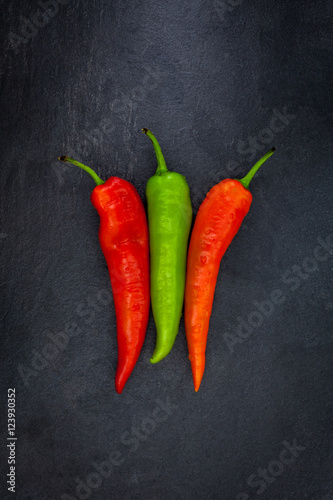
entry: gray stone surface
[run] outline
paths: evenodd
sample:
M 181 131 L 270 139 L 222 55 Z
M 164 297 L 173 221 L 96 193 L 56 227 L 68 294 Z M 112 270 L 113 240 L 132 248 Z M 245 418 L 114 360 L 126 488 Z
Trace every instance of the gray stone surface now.
M 329 500 L 333 498 L 331 441 L 332 405 L 332 146 L 333 118 L 332 95 L 332 3 L 326 0 L 316 2 L 197 0 L 189 2 L 47 0 L 40 2 L 1 1 L 1 130 L 0 137 L 1 171 L 1 396 L 5 410 L 8 387 L 16 387 L 17 464 L 17 500 L 73 499 L 139 500 L 241 500 L 260 498 L 275 500 Z M 183 322 L 172 353 L 158 365 L 148 363 L 156 340 L 152 315 L 140 359 L 122 395 L 115 394 L 114 379 L 117 357 L 115 316 L 106 265 L 97 238 L 99 219 L 89 200 L 94 183 L 87 174 L 57 161 L 59 155 L 68 153 L 94 168 L 103 179 L 114 174 L 132 181 L 145 203 L 145 184 L 157 166 L 151 143 L 139 130 L 148 126 L 159 139 L 169 168 L 187 176 L 195 213 L 209 188 L 223 178 L 243 176 L 261 155 L 275 144 L 277 151 L 252 182 L 253 203 L 249 214 L 222 261 L 210 325 L 205 375 L 199 393 L 194 393 Z M 7 489 L 6 412 L 1 411 L 1 498 L 14 498 Z

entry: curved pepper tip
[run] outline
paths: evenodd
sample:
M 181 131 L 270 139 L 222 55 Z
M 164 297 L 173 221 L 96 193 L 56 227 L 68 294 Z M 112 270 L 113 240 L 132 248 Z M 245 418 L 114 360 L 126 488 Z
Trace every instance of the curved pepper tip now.
M 202 354 L 198 356 L 194 355 L 190 356 L 189 357 L 191 364 L 192 373 L 195 392 L 199 392 L 198 391 L 200 387 L 204 372 L 205 368 L 205 356 L 206 355 Z
M 116 382 L 116 391 L 119 395 L 120 394 L 123 392 L 124 387 L 120 387 L 120 384 Z
M 200 387 L 203 376 L 203 370 L 194 374 L 193 372 L 193 379 L 195 393 L 196 391 L 197 393 Z
M 172 347 L 171 345 L 170 349 L 164 350 L 155 350 L 151 358 L 150 359 L 150 363 L 155 364 L 156 364 L 162 360 L 170 353 Z
M 156 364 L 162 360 L 162 358 L 163 360 L 165 356 L 155 356 L 154 358 L 154 354 L 150 359 L 150 363 L 152 364 Z
M 125 386 L 127 382 L 132 370 L 125 371 L 123 366 L 121 367 L 117 367 L 115 378 L 115 388 L 117 393 L 120 394 L 122 393 Z

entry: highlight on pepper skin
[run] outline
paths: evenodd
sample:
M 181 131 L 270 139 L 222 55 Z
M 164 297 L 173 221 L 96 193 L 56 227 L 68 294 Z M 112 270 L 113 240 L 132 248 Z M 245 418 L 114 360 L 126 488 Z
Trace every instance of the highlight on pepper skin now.
M 192 218 L 192 208 L 188 184 L 183 175 L 168 170 L 160 147 L 154 135 L 147 129 L 141 129 L 153 142 L 157 160 L 156 173 L 148 180 L 146 188 L 148 220 L 140 197 L 134 185 L 115 176 L 104 181 L 90 168 L 65 155 L 58 158 L 62 161 L 76 165 L 90 174 L 96 184 L 90 200 L 100 216 L 99 241 L 108 266 L 116 314 L 118 351 L 118 361 L 115 379 L 116 392 L 121 393 L 136 364 L 142 348 L 148 324 L 151 292 L 151 302 L 157 332 L 155 350 L 150 360 L 152 364 L 158 363 L 170 353 L 177 335 L 185 296 L 185 330 L 195 391 L 199 390 L 205 367 L 205 355 L 209 325 L 217 278 L 221 259 L 240 227 L 252 203 L 252 196 L 248 189 L 252 178 L 260 167 L 274 152 L 274 147 L 257 162 L 243 179 L 225 179 L 211 189 L 199 208 L 187 250 Z
M 149 318 L 150 300 L 149 267 L 149 243 L 147 218 L 142 201 L 135 187 L 126 180 L 114 176 L 104 181 L 90 168 L 65 155 L 58 159 L 73 164 L 88 172 L 97 184 L 91 194 L 90 200 L 100 217 L 100 226 L 98 234 L 100 245 L 107 263 L 116 313 L 118 353 L 118 360 L 115 378 L 115 386 L 117 393 L 122 393 L 125 385 L 132 372 L 140 354 L 145 337 Z
M 203 377 L 205 366 L 205 355 L 209 325 L 218 273 L 221 260 L 223 256 L 240 227 L 244 218 L 249 211 L 252 200 L 252 195 L 248 189 L 251 180 L 260 167 L 274 152 L 274 147 L 257 162 L 243 179 L 226 179 L 211 188 L 198 210 L 191 236 L 188 250 L 185 295 L 185 329 L 195 391 L 198 391 Z
M 189 187 L 183 175 L 168 170 L 159 144 L 154 136 L 147 128 L 141 129 L 152 141 L 157 160 L 157 168 L 155 174 L 147 181 L 146 193 L 148 213 L 151 277 L 151 297 L 152 309 L 156 327 L 156 344 L 154 352 L 150 360 L 152 364 L 158 363 L 170 353 L 179 330 L 179 324 L 184 302 L 187 248 L 192 219 L 192 207 L 190 198 Z

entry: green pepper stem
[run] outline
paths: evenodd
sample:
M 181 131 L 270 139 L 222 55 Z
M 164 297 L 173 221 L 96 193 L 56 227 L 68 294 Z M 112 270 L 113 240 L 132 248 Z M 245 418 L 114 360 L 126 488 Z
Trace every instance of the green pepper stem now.
M 251 181 L 254 176 L 263 163 L 273 154 L 276 148 L 274 147 L 268 151 L 251 169 L 245 177 L 241 179 L 237 179 L 247 190 Z
M 81 163 L 66 155 L 60 157 L 58 157 L 58 160 L 76 165 L 84 170 L 89 173 L 94 180 L 96 184 L 96 185 L 100 185 L 104 183 L 106 181 L 104 181 L 89 167 Z
M 146 128 L 142 128 L 142 132 L 146 134 L 151 140 L 153 144 L 157 159 L 158 166 L 157 167 L 156 174 L 160 175 L 168 171 L 165 161 L 165 160 L 158 142 L 153 134 Z

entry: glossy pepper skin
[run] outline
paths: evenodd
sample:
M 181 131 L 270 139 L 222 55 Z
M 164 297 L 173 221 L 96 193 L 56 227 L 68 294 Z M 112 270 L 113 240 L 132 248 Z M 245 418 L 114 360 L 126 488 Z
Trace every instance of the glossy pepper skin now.
M 249 183 L 255 173 L 268 157 L 272 155 L 276 148 L 272 148 L 251 170 L 243 180 L 225 179 L 211 189 L 199 208 L 191 236 L 188 253 L 185 298 L 185 329 L 191 365 L 195 391 L 199 390 L 205 367 L 205 355 L 208 331 L 217 278 L 222 257 L 239 229 L 245 216 L 248 212 L 252 201 L 252 195 L 248 189 Z
M 115 177 L 111 177 L 103 183 L 96 175 L 95 180 L 98 184 L 92 192 L 90 200 L 100 216 L 99 242 L 108 266 L 116 314 L 118 351 L 118 360 L 115 381 L 116 392 L 121 393 L 137 361 L 144 342 L 149 317 L 150 301 L 149 262 L 149 243 L 147 219 L 143 204 L 138 193 L 132 184 L 125 180 Z M 77 166 L 85 167 L 75 162 Z
M 150 360 L 153 364 L 157 363 L 167 356 L 173 347 L 179 328 L 179 323 L 183 308 L 185 284 L 187 247 L 192 218 L 192 209 L 189 192 L 189 188 L 184 176 L 178 173 L 168 171 L 159 144 L 151 132 L 146 129 L 142 129 L 152 141 L 157 156 L 158 166 L 155 174 L 148 180 L 146 188 L 150 247 L 151 290 L 151 302 L 157 333 L 155 350 Z

